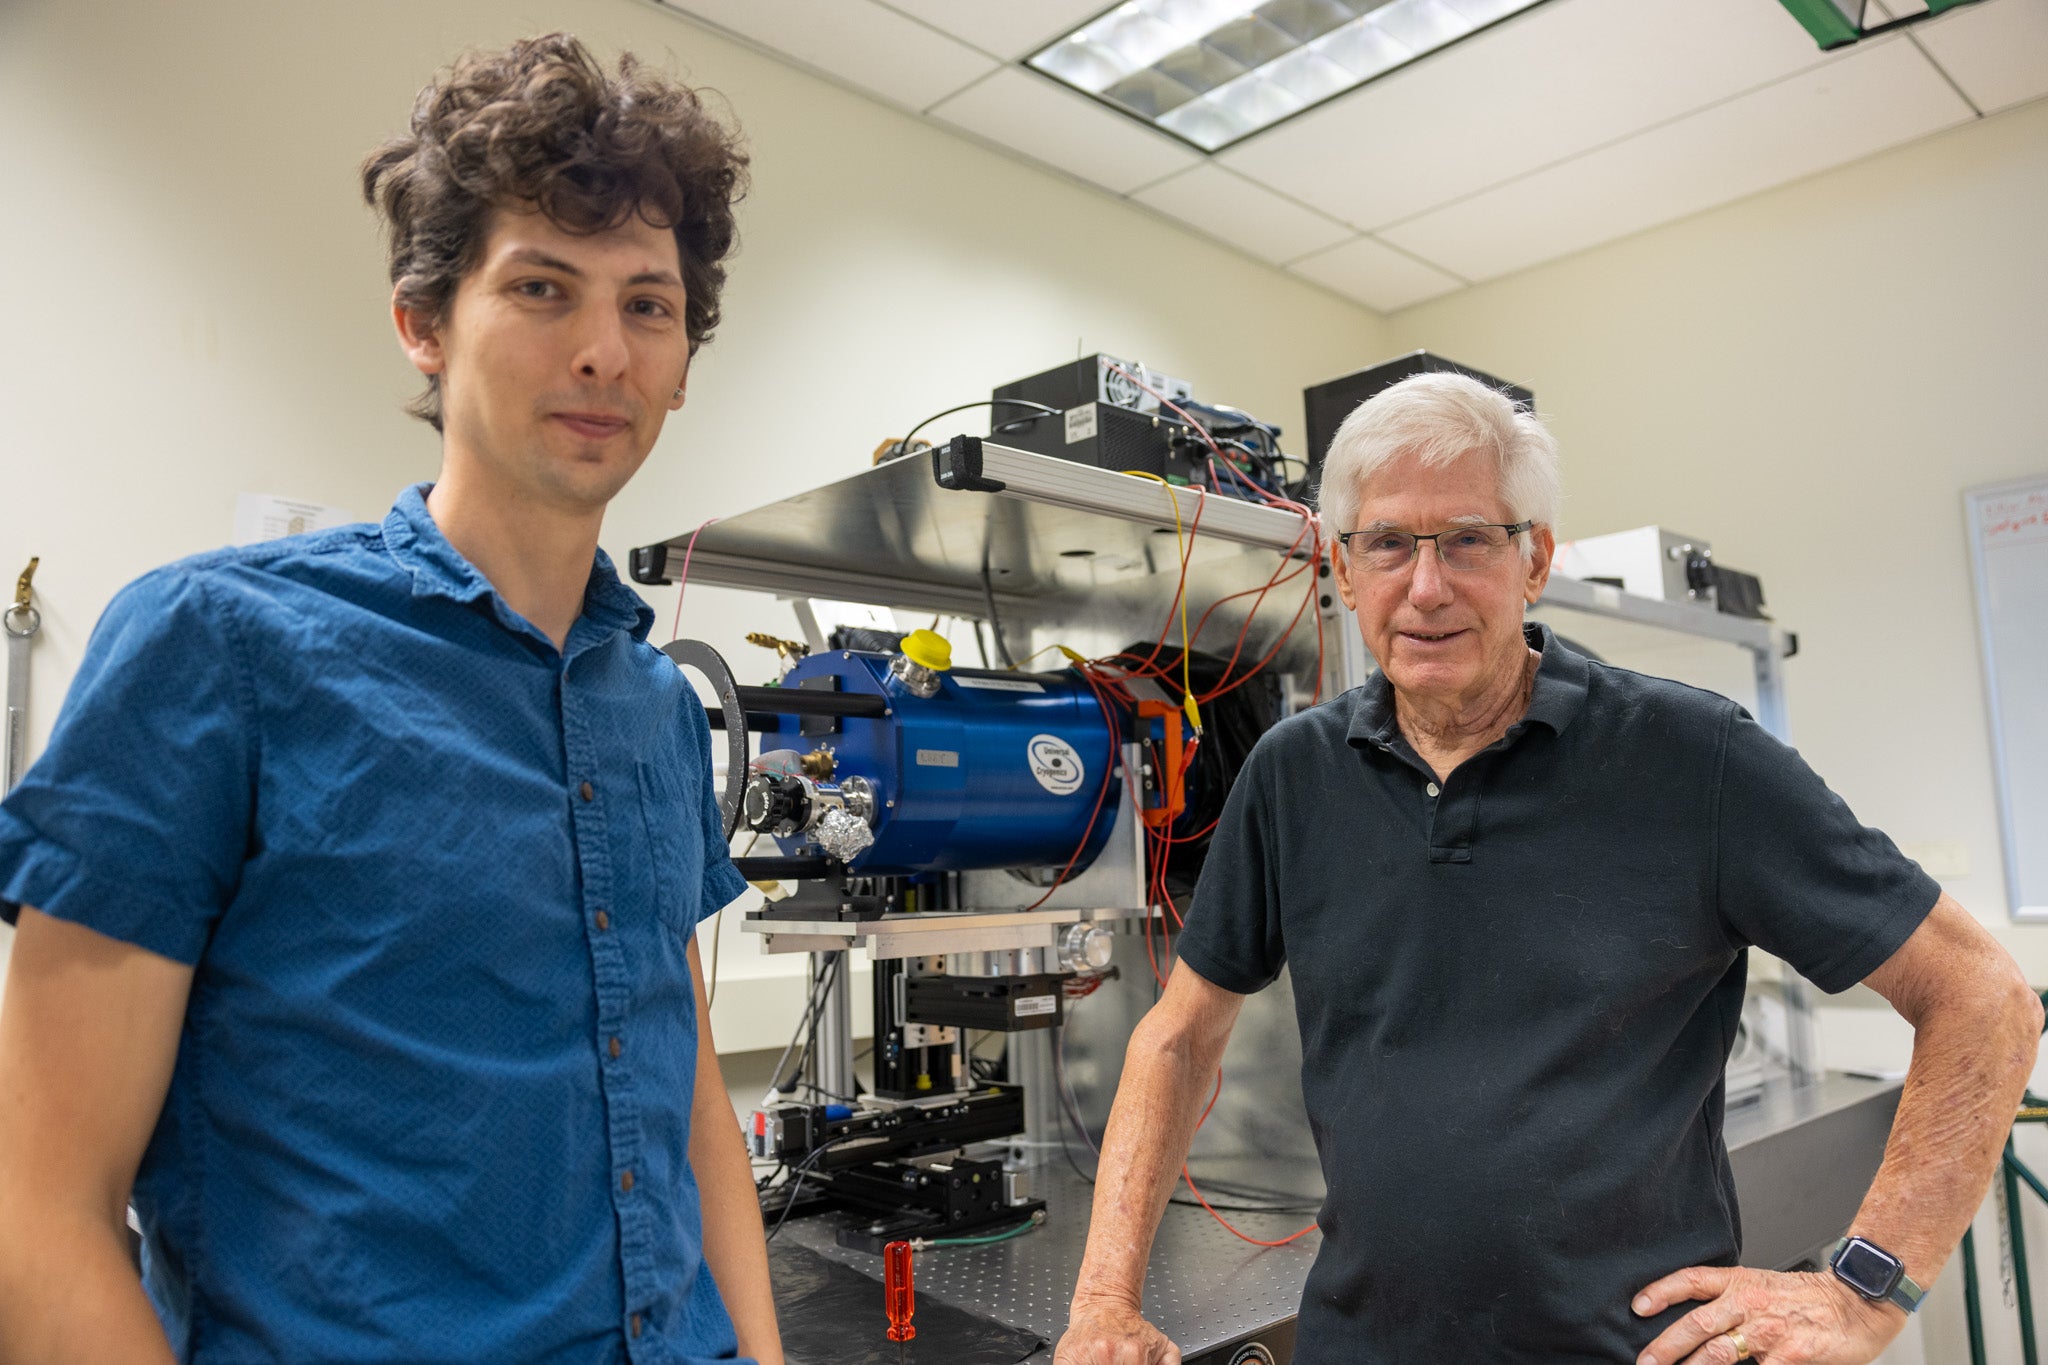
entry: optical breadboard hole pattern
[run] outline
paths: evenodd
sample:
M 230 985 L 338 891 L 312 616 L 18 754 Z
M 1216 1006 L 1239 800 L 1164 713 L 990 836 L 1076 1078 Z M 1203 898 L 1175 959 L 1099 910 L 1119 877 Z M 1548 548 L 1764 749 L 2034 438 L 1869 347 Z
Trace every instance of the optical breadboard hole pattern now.
M 1170 1205 L 1162 1222 L 1146 1278 L 1144 1313 L 1185 1351 L 1203 1350 L 1294 1317 L 1320 1238 L 1316 1233 L 1285 1247 L 1265 1249 L 1240 1241 L 1201 1208 Z M 916 1291 L 1054 1340 L 1064 1328 L 1086 1241 L 1091 1189 L 1067 1171 L 1040 1170 L 1033 1173 L 1049 1206 L 1046 1225 L 1013 1241 L 984 1247 L 934 1249 L 918 1258 Z M 832 1238 L 837 1229 L 864 1221 L 850 1214 L 832 1213 L 791 1222 L 781 1234 L 873 1277 L 880 1296 L 881 1258 L 840 1248 Z M 1231 1212 L 1224 1215 L 1247 1235 L 1273 1241 L 1298 1230 L 1311 1219 L 1304 1213 L 1263 1214 Z

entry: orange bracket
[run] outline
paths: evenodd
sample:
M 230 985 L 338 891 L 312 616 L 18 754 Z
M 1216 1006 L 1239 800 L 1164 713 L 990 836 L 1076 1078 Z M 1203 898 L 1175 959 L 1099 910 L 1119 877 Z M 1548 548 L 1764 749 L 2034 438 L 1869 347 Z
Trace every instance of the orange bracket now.
M 1164 771 L 1155 775 L 1161 798 L 1159 804 L 1143 808 L 1140 813 L 1144 824 L 1155 829 L 1165 829 L 1184 812 L 1186 799 L 1182 733 L 1183 708 L 1176 704 L 1147 699 L 1137 702 L 1137 715 L 1141 722 L 1159 718 L 1163 723 L 1165 742 Z

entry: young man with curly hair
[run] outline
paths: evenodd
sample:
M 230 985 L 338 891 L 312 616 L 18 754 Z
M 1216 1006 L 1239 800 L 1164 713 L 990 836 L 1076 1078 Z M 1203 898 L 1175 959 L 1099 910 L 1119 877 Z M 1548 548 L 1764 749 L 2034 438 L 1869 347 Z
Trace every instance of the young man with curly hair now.
M 0 898 L 18 922 L 0 1042 L 0 1361 L 533 1361 L 668 1365 L 780 1356 L 754 1187 L 707 1033 L 694 925 L 741 891 L 709 788 L 709 729 L 695 696 L 646 637 L 653 618 L 597 546 L 602 516 L 683 400 L 690 356 L 713 330 L 746 158 L 694 94 L 626 60 L 608 73 L 573 39 L 558 34 L 465 59 L 419 97 L 409 130 L 367 160 L 362 188 L 389 225 L 396 332 L 428 387 L 413 409 L 443 434 L 440 477 L 405 492 L 383 522 L 203 555 L 144 576 L 102 617 L 46 753 L 0 810 Z M 142 1231 L 141 1276 L 129 1260 L 122 1222 L 131 1200 Z

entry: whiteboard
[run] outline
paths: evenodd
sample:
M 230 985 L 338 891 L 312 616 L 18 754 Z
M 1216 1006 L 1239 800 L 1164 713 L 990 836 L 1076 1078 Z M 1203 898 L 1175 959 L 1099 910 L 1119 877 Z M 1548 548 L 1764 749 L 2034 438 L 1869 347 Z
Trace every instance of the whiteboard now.
M 1971 491 L 1965 497 L 1974 570 L 2008 892 L 2014 918 L 2048 920 L 2048 474 L 2034 478 Z

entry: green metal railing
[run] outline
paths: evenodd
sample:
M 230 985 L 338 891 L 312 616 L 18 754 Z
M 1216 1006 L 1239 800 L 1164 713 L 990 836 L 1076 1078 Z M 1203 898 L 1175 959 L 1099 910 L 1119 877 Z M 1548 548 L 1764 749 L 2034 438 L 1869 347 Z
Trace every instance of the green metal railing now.
M 2040 1365 L 2023 1228 L 2020 1191 L 2023 1184 L 2048 1205 L 2048 1185 L 2018 1158 L 2012 1138 L 2008 1136 L 2001 1160 L 2006 1226 L 2012 1261 L 2014 1286 L 2024 1365 Z M 1972 1365 L 1988 1365 L 1973 1230 L 1965 1232 L 1961 1245 L 1967 1327 Z M 2015 1128 L 2022 1124 L 2048 1124 L 2048 1099 L 2028 1090 L 2015 1119 Z M 2048 1007 L 2048 992 L 2042 992 L 2043 1005 Z

